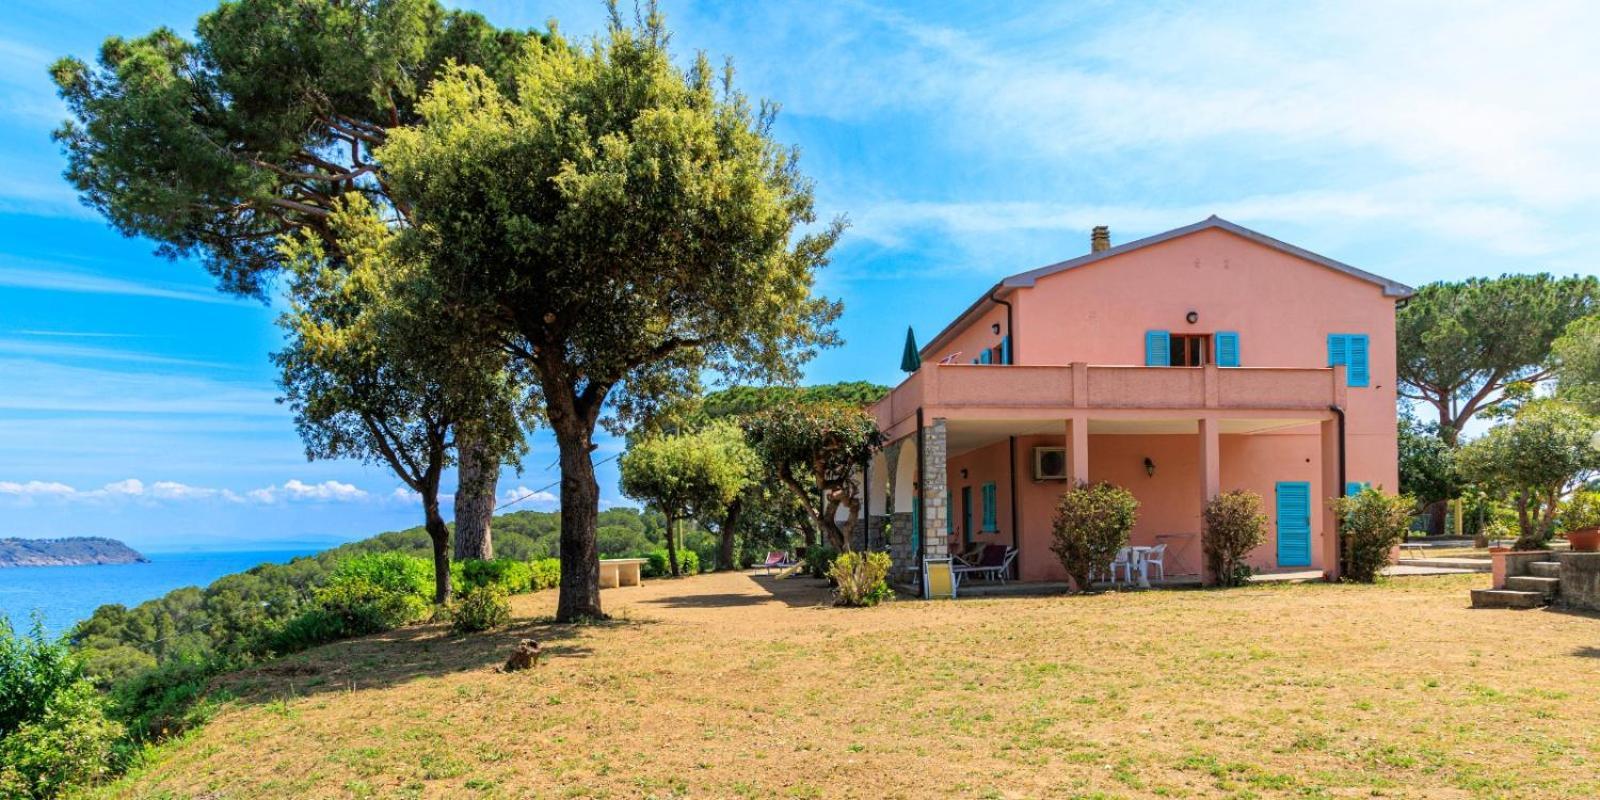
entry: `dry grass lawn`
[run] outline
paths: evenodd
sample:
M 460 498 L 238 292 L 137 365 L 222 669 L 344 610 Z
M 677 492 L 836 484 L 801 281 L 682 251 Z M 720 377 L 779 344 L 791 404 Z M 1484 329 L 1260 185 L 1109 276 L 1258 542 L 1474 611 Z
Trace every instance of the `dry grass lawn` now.
M 434 625 L 327 647 L 231 679 L 241 697 L 203 730 L 165 748 L 155 763 L 106 791 L 107 796 L 147 798 L 378 797 L 1012 798 L 1233 797 L 1547 798 L 1600 796 L 1600 618 L 1554 612 L 1471 611 L 1466 589 L 1488 583 L 1485 575 L 1397 579 L 1380 586 L 1278 585 L 1227 591 L 1178 591 L 935 603 L 901 601 L 868 611 L 827 608 L 817 584 L 721 573 L 605 592 L 604 601 L 618 621 L 570 629 L 548 624 L 553 592 L 516 598 L 517 625 L 496 635 L 457 637 Z M 545 661 L 532 673 L 500 674 L 493 669 L 524 635 L 545 642 Z

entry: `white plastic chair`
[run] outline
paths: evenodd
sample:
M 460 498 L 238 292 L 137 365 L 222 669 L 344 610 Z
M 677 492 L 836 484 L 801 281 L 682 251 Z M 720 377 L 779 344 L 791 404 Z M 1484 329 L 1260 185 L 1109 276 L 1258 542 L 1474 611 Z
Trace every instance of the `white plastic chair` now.
M 1160 580 L 1164 581 L 1165 577 L 1164 566 L 1164 556 L 1167 546 L 1165 543 L 1160 543 L 1149 549 L 1144 555 L 1143 561 L 1148 571 L 1148 565 L 1154 565 L 1159 569 L 1160 575 Z
M 1121 547 L 1110 565 L 1111 581 L 1114 587 L 1117 583 L 1119 567 L 1123 572 L 1125 579 L 1128 583 L 1133 583 L 1133 573 L 1136 567 L 1133 558 L 1133 552 L 1131 547 Z

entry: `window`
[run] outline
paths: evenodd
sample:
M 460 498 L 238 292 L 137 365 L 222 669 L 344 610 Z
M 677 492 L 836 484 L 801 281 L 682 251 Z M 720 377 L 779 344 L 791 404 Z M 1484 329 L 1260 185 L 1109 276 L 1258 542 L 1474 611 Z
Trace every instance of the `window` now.
M 984 483 L 981 489 L 982 495 L 982 513 L 983 533 L 997 533 L 997 486 L 994 482 Z
M 971 486 L 963 486 L 961 490 L 963 541 L 969 544 L 972 542 L 973 526 L 973 507 Z
M 1370 373 L 1368 360 L 1369 342 L 1368 336 L 1363 334 L 1328 334 L 1327 341 L 1329 367 L 1343 365 L 1347 367 L 1347 385 L 1351 387 L 1367 387 L 1370 381 Z
M 1170 334 L 1170 366 L 1179 367 L 1195 367 L 1204 366 L 1209 360 L 1210 344 L 1208 335 L 1186 334 Z

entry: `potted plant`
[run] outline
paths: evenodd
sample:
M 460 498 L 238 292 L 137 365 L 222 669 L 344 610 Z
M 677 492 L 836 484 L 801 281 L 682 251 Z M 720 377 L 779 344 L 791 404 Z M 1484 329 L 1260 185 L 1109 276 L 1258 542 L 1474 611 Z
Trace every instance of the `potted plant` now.
M 1600 551 L 1600 491 L 1581 490 L 1576 492 L 1562 505 L 1559 516 L 1560 523 L 1566 531 L 1566 537 L 1572 550 L 1582 552 L 1591 552 Z

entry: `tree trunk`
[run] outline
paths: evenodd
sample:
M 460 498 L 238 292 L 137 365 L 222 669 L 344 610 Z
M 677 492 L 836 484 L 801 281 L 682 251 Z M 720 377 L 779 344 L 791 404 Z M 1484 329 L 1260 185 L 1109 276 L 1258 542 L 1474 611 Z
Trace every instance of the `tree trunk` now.
M 564 410 L 556 396 L 561 390 L 548 392 L 549 419 L 556 437 L 560 454 L 561 479 L 560 488 L 561 517 L 560 554 L 561 579 L 556 620 L 563 623 L 605 618 L 600 602 L 598 557 L 596 543 L 599 490 L 591 457 L 593 424 L 574 415 L 569 397 Z
M 435 575 L 435 590 L 434 603 L 439 606 L 448 602 L 452 591 L 450 569 L 450 531 L 440 512 L 437 488 L 424 495 L 425 528 L 431 540 Z
M 1445 534 L 1445 526 L 1449 500 L 1435 500 L 1425 506 L 1426 533 L 1430 536 L 1441 536 Z
M 670 514 L 665 515 L 666 527 L 664 535 L 667 548 L 670 573 L 674 577 L 680 577 L 680 572 L 675 537 L 675 518 Z
M 477 559 L 488 560 L 494 558 L 491 531 L 493 513 L 495 509 L 499 461 L 488 454 L 481 423 L 468 423 L 457 427 L 458 473 L 458 486 L 454 501 L 455 515 L 455 559 L 460 560 Z
M 742 511 L 742 501 L 736 498 L 727 506 L 720 533 L 720 543 L 716 567 L 720 571 L 731 571 L 736 569 L 735 560 L 735 533 L 737 521 Z

